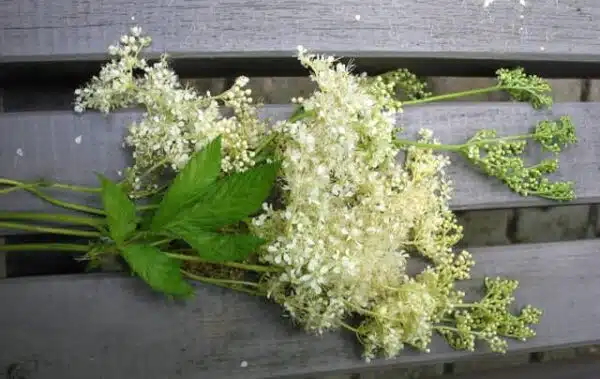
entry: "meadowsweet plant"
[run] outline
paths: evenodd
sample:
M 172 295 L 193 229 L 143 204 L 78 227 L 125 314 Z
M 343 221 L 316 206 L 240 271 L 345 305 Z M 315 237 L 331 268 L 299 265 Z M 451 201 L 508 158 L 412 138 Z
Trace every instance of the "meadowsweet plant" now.
M 223 172 L 239 172 L 253 166 L 260 136 L 266 128 L 265 124 L 257 118 L 249 89 L 244 89 L 249 78 L 239 77 L 230 89 L 215 96 L 209 93 L 199 94 L 191 88 L 184 87 L 169 66 L 165 54 L 157 63 L 149 64 L 139 53 L 150 44 L 150 37 L 142 36 L 140 27 L 133 27 L 130 35 L 122 36 L 119 46 L 109 46 L 109 53 L 114 59 L 103 67 L 98 76 L 93 78 L 86 87 L 76 90 L 75 111 L 80 113 L 87 109 L 93 109 L 106 113 L 116 109 L 137 106 L 145 110 L 143 117 L 129 127 L 129 134 L 125 141 L 126 145 L 133 148 L 134 165 L 128 170 L 128 181 L 136 192 L 157 184 L 153 182 L 155 175 L 143 178 L 142 174 L 152 168 L 169 167 L 176 171 L 182 168 L 193 153 L 218 136 L 222 137 L 223 157 L 221 163 Z M 220 111 L 219 106 L 225 106 L 233 111 L 231 116 L 225 118 Z M 136 71 L 144 74 L 136 76 Z
M 492 180 L 500 180 L 518 194 L 562 201 L 573 199 L 572 182 L 551 182 L 546 176 L 558 168 L 558 153 L 577 141 L 569 117 L 541 121 L 530 130 L 516 136 L 503 136 L 492 130 L 482 129 L 461 144 L 449 145 L 437 140 L 430 130 L 421 130 L 418 136 L 406 136 L 396 125 L 396 115 L 406 107 L 491 91 L 505 91 L 516 101 L 529 102 L 534 109 L 551 106 L 550 88 L 544 80 L 517 70 L 499 69 L 497 85 L 453 94 L 431 95 L 414 74 L 402 69 L 374 77 L 352 73 L 352 68 L 333 57 L 313 54 L 299 46 L 297 59 L 309 72 L 318 89 L 307 98 L 292 98 L 295 109 L 288 119 L 271 122 L 260 119 L 245 77 L 238 78 L 233 86 L 221 94 L 201 93 L 181 85 L 166 56 L 153 63 L 143 59 L 143 50 L 152 42 L 136 27 L 108 50 L 112 58 L 90 82 L 76 91 L 75 111 L 97 110 L 105 113 L 132 106 L 143 110 L 140 118 L 129 126 L 124 145 L 132 150 L 134 161 L 123 180 L 117 183 L 99 175 L 99 189 L 49 182 L 28 183 L 2 178 L 3 193 L 22 189 L 57 206 L 85 214 L 0 213 L 0 227 L 87 237 L 88 244 L 3 245 L 2 250 L 39 249 L 78 252 L 93 265 L 107 256 L 122 256 L 130 270 L 155 290 L 173 296 L 191 296 L 192 289 L 185 278 L 273 299 L 305 331 L 317 334 L 344 328 L 356 334 L 364 349 L 364 359 L 398 356 L 406 346 L 427 352 L 434 333 L 441 334 L 454 349 L 474 350 L 477 341 L 484 341 L 493 351 L 505 352 L 508 338 L 524 340 L 535 336 L 531 325 L 538 322 L 542 311 L 529 305 L 516 313 L 510 312 L 518 282 L 503 278 L 485 278 L 482 298 L 470 304 L 455 283 L 469 279 L 474 257 L 455 248 L 463 233 L 449 207 L 453 185 L 444 173 L 450 162 L 445 152 L 456 153 Z M 102 209 L 57 200 L 43 191 L 48 188 L 96 193 L 102 199 Z M 550 157 L 532 165 L 525 164 L 524 153 L 527 143 L 538 144 Z M 407 262 L 416 258 L 428 263 L 418 275 L 408 275 Z M 39 221 L 79 226 L 75 228 L 38 226 Z

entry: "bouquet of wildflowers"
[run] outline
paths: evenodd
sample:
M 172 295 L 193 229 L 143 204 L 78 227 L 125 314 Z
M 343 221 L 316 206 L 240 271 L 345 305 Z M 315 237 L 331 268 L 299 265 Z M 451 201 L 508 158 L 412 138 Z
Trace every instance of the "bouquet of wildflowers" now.
M 402 69 L 374 77 L 353 74 L 351 68 L 333 57 L 314 55 L 299 46 L 298 58 L 319 88 L 309 97 L 292 99 L 296 108 L 288 119 L 272 122 L 259 118 L 245 77 L 238 78 L 233 86 L 221 94 L 201 93 L 181 85 L 165 56 L 153 64 L 143 59 L 143 51 L 151 42 L 136 26 L 117 45 L 108 47 L 112 58 L 88 84 L 76 91 L 75 111 L 96 110 L 106 113 L 133 106 L 144 110 L 140 119 L 130 125 L 125 144 L 132 150 L 134 162 L 120 183 L 99 176 L 100 188 L 85 188 L 59 183 L 29 183 L 0 179 L 11 190 L 25 190 L 59 206 L 77 211 L 83 215 L 11 215 L 22 220 L 52 222 L 78 226 L 74 229 L 52 228 L 53 232 L 88 237 L 88 244 L 47 244 L 46 250 L 74 251 L 94 265 L 111 256 L 122 257 L 130 270 L 155 290 L 171 296 L 191 296 L 190 279 L 272 299 L 299 325 L 311 333 L 319 334 L 341 328 L 353 331 L 364 346 L 364 359 L 396 356 L 407 346 L 427 352 L 433 333 L 440 333 L 453 348 L 473 350 L 477 339 L 486 341 L 493 351 L 505 352 L 507 338 L 527 339 L 535 335 L 530 326 L 538 322 L 541 311 L 528 305 L 515 315 L 509 309 L 517 283 L 505 278 L 485 278 L 485 295 L 476 303 L 464 303 L 465 293 L 455 289 L 455 282 L 468 279 L 474 261 L 468 252 L 454 249 L 462 231 L 449 207 L 452 185 L 443 171 L 451 163 L 443 151 L 457 153 L 492 180 L 501 180 L 514 192 L 562 201 L 573 198 L 572 182 L 551 182 L 544 176 L 557 169 L 557 154 L 566 146 L 575 142 L 574 128 L 568 117 L 539 122 L 532 131 L 519 136 L 497 136 L 494 130 L 482 130 L 460 145 L 444 145 L 425 129 L 414 139 L 402 137 L 395 118 L 404 107 L 471 94 L 475 91 L 432 96 L 416 76 Z M 539 77 L 527 75 L 520 69 L 500 69 L 497 85 L 476 92 L 504 90 L 517 100 L 539 108 L 551 105 L 550 86 Z M 102 200 L 103 209 L 62 202 L 43 193 L 45 186 L 98 193 Z M 521 158 L 526 144 L 532 140 L 554 156 L 530 167 Z M 427 267 L 415 276 L 407 273 L 407 261 L 418 258 L 428 261 Z M 36 230 L 31 224 L 0 221 L 0 226 Z M 0 249 L 24 249 L 28 246 L 8 245 Z

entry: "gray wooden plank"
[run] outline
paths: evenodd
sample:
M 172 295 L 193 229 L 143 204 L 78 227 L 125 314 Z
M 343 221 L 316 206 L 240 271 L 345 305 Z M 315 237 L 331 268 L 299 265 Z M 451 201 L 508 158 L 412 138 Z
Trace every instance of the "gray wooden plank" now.
M 541 363 L 537 363 L 502 369 L 484 370 L 456 375 L 448 375 L 423 378 L 424 379 L 478 379 L 482 378 L 491 379 L 504 379 L 508 378 L 519 379 L 570 379 L 574 378 L 581 379 L 597 379 L 600 371 L 600 361 L 589 357 L 571 360 L 562 360 L 553 362 Z
M 122 171 L 131 163 L 131 153 L 122 147 L 125 134 L 125 125 L 137 117 L 135 113 L 123 113 L 107 116 L 92 114 L 85 117 L 79 117 L 71 112 L 49 112 L 45 113 L 5 113 L 0 116 L 0 167 L 0 177 L 21 180 L 35 181 L 43 179 L 86 186 L 97 186 L 96 172 L 102 173 L 114 180 L 118 180 Z M 23 210 L 36 211 L 63 211 L 27 193 L 19 191 L 0 196 L 0 209 L 7 211 Z M 44 189 L 44 192 L 61 200 L 76 202 L 83 205 L 100 206 L 100 200 L 97 194 L 67 192 L 60 190 Z
M 69 184 L 86 185 L 96 185 L 95 171 L 119 180 L 119 174 L 130 162 L 130 153 L 121 147 L 127 124 L 140 116 L 134 112 L 118 112 L 107 117 L 96 113 L 87 113 L 81 116 L 66 112 L 24 112 L 0 114 L 0 177 L 28 180 L 49 179 Z M 600 176 L 589 174 L 597 171 L 600 158 L 600 134 L 596 132 L 595 121 L 600 119 L 600 103 L 572 103 L 556 104 L 552 110 L 534 111 L 525 104 L 498 103 L 449 103 L 408 108 L 398 116 L 399 125 L 405 128 L 404 135 L 413 138 L 416 131 L 423 127 L 431 128 L 441 140 L 449 142 L 461 142 L 480 128 L 496 128 L 500 134 L 516 134 L 526 132 L 538 120 L 567 114 L 572 116 L 580 141 L 561 155 L 561 166 L 559 172 L 553 175 L 554 179 L 575 181 L 577 198 L 572 203 L 591 203 L 600 201 Z M 474 170 L 459 157 L 451 155 L 453 163 L 447 170 L 454 183 L 455 191 L 452 205 L 455 210 L 505 208 L 550 204 L 554 203 L 534 197 L 523 197 L 515 194 L 498 181 L 487 177 Z M 7 210 L 48 211 L 50 206 L 26 192 L 16 192 L 0 196 L 0 209 Z M 63 191 L 46 190 L 61 199 L 94 206 L 100 205 L 96 194 L 75 194 Z M 275 119 L 287 117 L 292 109 L 287 106 L 268 106 L 261 115 Z M 529 157 L 535 159 L 540 153 L 533 148 Z M 75 143 L 79 136 L 81 144 Z
M 385 0 L 372 1 L 346 0 L 340 2 L 318 1 L 284 1 L 268 2 L 249 0 L 173 0 L 148 3 L 142 0 L 101 0 L 91 5 L 75 0 L 24 2 L 20 0 L 6 0 L 0 3 L 0 63 L 21 63 L 41 61 L 69 63 L 78 57 L 91 61 L 103 60 L 108 45 L 113 44 L 130 25 L 139 24 L 154 38 L 153 55 L 168 51 L 175 58 L 209 58 L 223 61 L 213 61 L 213 68 L 221 67 L 232 58 L 264 57 L 262 64 L 274 59 L 282 59 L 269 67 L 273 69 L 290 60 L 298 44 L 310 49 L 353 57 L 372 58 L 402 58 L 410 60 L 420 56 L 440 59 L 438 63 L 427 66 L 431 71 L 447 60 L 461 63 L 451 65 L 452 75 L 469 70 L 482 72 L 484 59 L 504 60 L 488 63 L 485 72 L 490 72 L 489 68 L 530 59 L 537 62 L 535 69 L 553 76 L 570 75 L 583 75 L 583 71 L 561 65 L 548 65 L 546 61 L 589 62 L 587 73 L 598 76 L 597 64 L 600 53 L 600 4 L 594 0 L 559 1 L 553 0 L 538 0 L 523 7 L 516 1 L 496 1 L 488 7 L 483 7 L 483 0 L 464 1 L 446 0 L 433 1 Z M 253 62 L 239 67 L 264 73 L 261 66 Z M 3 70 L 5 79 L 10 77 L 9 70 Z M 15 70 L 20 65 L 6 65 Z M 414 67 L 423 67 L 420 60 Z M 50 75 L 50 70 L 45 70 L 44 75 Z M 89 67 L 80 69 L 88 72 Z
M 6 311 L 0 312 L 0 340 L 6 348 L 0 349 L 0 367 L 31 360 L 37 363 L 37 375 L 45 378 L 78 379 L 115 378 L 119 377 L 153 379 L 173 378 L 203 378 L 254 379 L 340 372 L 354 372 L 368 368 L 435 363 L 490 355 L 485 349 L 472 353 L 453 351 L 437 338 L 433 341 L 431 354 L 417 354 L 408 350 L 396 360 L 377 360 L 368 365 L 360 359 L 360 349 L 350 333 L 327 333 L 320 337 L 310 336 L 295 328 L 281 315 L 280 308 L 264 300 L 205 285 L 198 285 L 195 297 L 185 304 L 172 302 L 149 292 L 138 279 L 110 275 L 68 276 L 6 279 L 0 282 L 0 302 Z M 509 348 L 514 352 L 539 351 L 550 346 L 563 347 L 593 344 L 600 341 L 600 273 L 597 269 L 600 259 L 600 240 L 472 249 L 477 263 L 473 271 L 473 279 L 464 287 L 477 292 L 484 276 L 507 276 L 521 281 L 516 296 L 516 307 L 532 303 L 545 311 L 542 321 L 536 328 L 537 336 L 529 341 L 510 343 Z

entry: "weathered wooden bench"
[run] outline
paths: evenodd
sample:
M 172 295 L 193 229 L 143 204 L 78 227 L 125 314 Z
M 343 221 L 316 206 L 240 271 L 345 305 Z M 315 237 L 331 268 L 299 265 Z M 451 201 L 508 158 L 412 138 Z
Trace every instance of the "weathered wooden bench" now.
M 127 123 L 139 114 L 134 110 L 106 117 L 89 112 L 80 117 L 71 111 L 72 91 L 95 74 L 106 57 L 106 48 L 136 23 L 153 38 L 152 53 L 169 52 L 181 77 L 208 77 L 305 75 L 294 56 L 296 46 L 353 58 L 358 71 L 377 73 L 403 66 L 423 76 L 493 76 L 496 68 L 522 65 L 528 72 L 549 78 L 600 78 L 600 3 L 595 0 L 530 0 L 525 8 L 511 0 L 497 0 L 485 8 L 480 0 L 309 1 L 175 0 L 157 2 L 110 0 L 94 2 L 72 0 L 25 2 L 21 0 L 5 0 L 0 3 L 0 82 L 4 113 L 0 113 L 0 177 L 34 180 L 42 177 L 82 185 L 96 185 L 95 170 L 115 179 L 129 159 L 120 146 Z M 492 355 L 484 349 L 474 353 L 454 351 L 436 339 L 430 354 L 407 352 L 397 359 L 365 363 L 352 336 L 341 332 L 314 338 L 291 326 L 275 304 L 206 285 L 198 286 L 195 298 L 186 304 L 171 302 L 149 292 L 141 281 L 120 274 L 102 273 L 51 275 L 57 255 L 28 254 L 24 264 L 45 264 L 42 270 L 11 272 L 9 258 L 9 276 L 37 274 L 0 280 L 0 378 L 82 379 L 111 378 L 162 378 L 251 379 L 316 375 L 474 359 Z M 512 352 L 540 351 L 552 348 L 583 346 L 600 342 L 600 240 L 592 240 L 493 247 L 472 249 L 476 262 L 471 288 L 476 291 L 483 276 L 501 275 L 520 280 L 517 304 L 532 303 L 545 311 L 535 339 L 509 344 Z M 600 203 L 600 159 L 600 103 L 556 103 L 552 110 L 534 111 L 526 104 L 508 103 L 445 103 L 408 109 L 398 119 L 410 132 L 426 126 L 444 141 L 460 141 L 482 127 L 496 128 L 500 133 L 521 132 L 546 116 L 572 115 L 580 143 L 563 154 L 558 178 L 576 182 L 577 204 Z M 552 205 L 537 198 L 517 196 L 495 181 L 483 177 L 457 160 L 450 171 L 456 187 L 453 205 L 456 210 L 507 208 Z M 576 362 L 571 365 L 557 364 L 491 373 L 488 377 L 596 378 L 600 363 Z M 0 195 L 0 210 L 46 212 L 50 207 L 27 193 Z M 291 114 L 291 106 L 266 106 L 265 114 L 278 118 Z M 7 243 L 37 236 L 15 235 L 3 230 Z

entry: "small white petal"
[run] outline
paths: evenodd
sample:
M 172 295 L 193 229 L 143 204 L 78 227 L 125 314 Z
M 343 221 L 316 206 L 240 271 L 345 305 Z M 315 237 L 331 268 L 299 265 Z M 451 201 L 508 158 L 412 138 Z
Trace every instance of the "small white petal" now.
M 25 156 L 24 155 L 24 153 L 22 149 L 20 148 L 19 148 L 16 150 L 16 154 L 21 157 Z
M 248 367 L 248 363 L 247 361 L 243 361 L 240 363 L 240 367 L 244 368 Z
M 356 21 L 360 21 L 361 17 L 358 13 L 356 16 L 355 14 L 355 19 Z
M 139 26 L 135 26 L 131 28 L 131 32 L 133 36 L 137 37 L 141 35 L 141 28 Z
M 74 141 L 75 141 L 76 144 L 81 144 L 82 140 L 82 135 L 80 135 L 76 137 Z

